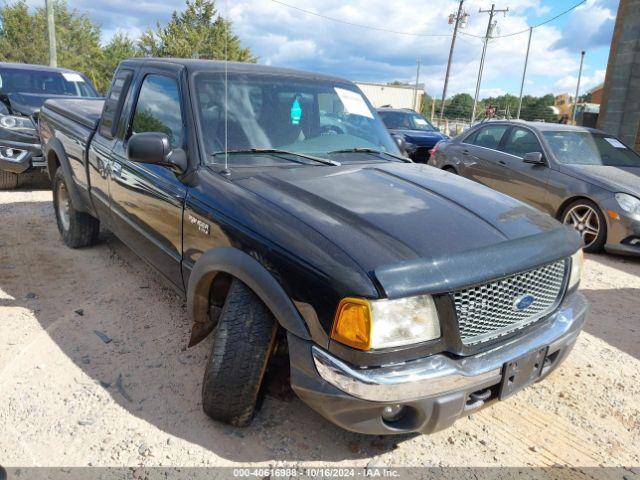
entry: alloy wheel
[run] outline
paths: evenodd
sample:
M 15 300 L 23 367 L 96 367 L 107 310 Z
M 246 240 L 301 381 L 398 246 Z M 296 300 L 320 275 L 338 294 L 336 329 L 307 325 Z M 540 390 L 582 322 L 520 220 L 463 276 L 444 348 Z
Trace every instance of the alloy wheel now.
M 600 222 L 598 214 L 590 205 L 578 204 L 567 211 L 564 217 L 563 223 L 572 227 L 581 235 L 585 244 L 585 247 L 589 247 L 595 243 L 598 238 L 600 230 Z
M 59 219 L 64 231 L 68 231 L 70 227 L 70 200 L 68 192 L 64 183 L 59 183 L 57 190 L 57 207 Z

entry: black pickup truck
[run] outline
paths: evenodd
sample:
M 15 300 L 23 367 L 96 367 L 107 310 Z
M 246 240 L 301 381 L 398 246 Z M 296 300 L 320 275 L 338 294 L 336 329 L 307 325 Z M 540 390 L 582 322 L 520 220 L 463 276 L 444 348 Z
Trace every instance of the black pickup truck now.
M 43 146 L 54 187 L 54 209 L 62 238 L 69 247 L 85 247 L 95 242 L 102 223 L 186 296 L 192 326 L 190 345 L 211 337 L 211 350 L 202 385 L 203 408 L 210 417 L 236 425 L 250 423 L 266 372 L 287 359 L 293 391 L 310 406 L 345 429 L 372 434 L 433 432 L 550 374 L 568 355 L 585 321 L 587 303 L 577 290 L 582 266 L 581 239 L 572 229 L 518 201 L 480 185 L 400 156 L 396 146 L 373 108 L 353 83 L 332 77 L 256 65 L 193 60 L 140 59 L 121 62 L 105 100 L 47 100 L 39 119 Z
M 19 175 L 29 171 L 41 171 L 45 169 L 45 163 L 42 154 L 40 140 L 36 130 L 37 115 L 44 101 L 51 98 L 70 97 L 99 97 L 88 78 L 76 71 L 39 65 L 0 62 L 0 189 L 11 189 L 17 187 L 19 182 Z

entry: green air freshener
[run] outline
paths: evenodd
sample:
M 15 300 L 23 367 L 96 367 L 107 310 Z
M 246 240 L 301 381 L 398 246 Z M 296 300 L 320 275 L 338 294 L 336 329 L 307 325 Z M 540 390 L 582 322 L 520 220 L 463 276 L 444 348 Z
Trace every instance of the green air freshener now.
M 291 121 L 292 125 L 299 125 L 301 120 L 302 114 L 302 109 L 299 100 L 296 98 L 293 103 L 290 111 Z

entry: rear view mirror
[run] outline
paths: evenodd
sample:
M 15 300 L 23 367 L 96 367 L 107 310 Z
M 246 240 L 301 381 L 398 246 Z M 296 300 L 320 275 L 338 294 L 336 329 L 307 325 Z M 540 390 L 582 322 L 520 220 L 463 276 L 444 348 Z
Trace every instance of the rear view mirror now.
M 167 166 L 179 174 L 184 173 L 187 169 L 186 153 L 181 149 L 172 149 L 169 138 L 166 134 L 155 132 L 144 132 L 135 134 L 128 140 L 127 151 L 128 159 L 134 162 Z
M 538 165 L 543 165 L 545 164 L 542 153 L 538 152 L 531 152 L 526 154 L 523 158 L 523 162 L 526 163 Z

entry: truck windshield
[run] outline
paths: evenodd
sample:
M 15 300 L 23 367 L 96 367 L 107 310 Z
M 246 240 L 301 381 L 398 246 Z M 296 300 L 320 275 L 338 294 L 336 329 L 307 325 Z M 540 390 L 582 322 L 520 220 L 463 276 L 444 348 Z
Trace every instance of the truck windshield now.
M 560 162 L 566 164 L 595 165 L 623 167 L 640 167 L 640 157 L 615 138 L 609 135 L 582 131 L 545 131 L 543 134 L 555 157 Z
M 210 163 L 221 163 L 221 153 L 227 151 L 236 153 L 227 157 L 230 165 L 282 165 L 284 159 L 250 150 L 279 150 L 333 159 L 342 162 L 348 157 L 348 161 L 398 161 L 385 155 L 375 157 L 370 154 L 354 154 L 354 149 L 367 149 L 399 155 L 398 149 L 383 125 L 357 88 L 348 83 L 322 81 L 294 77 L 237 75 L 229 75 L 226 90 L 224 74 L 198 74 L 195 80 L 195 92 L 201 133 Z
M 90 83 L 81 74 L 74 72 L 65 72 L 36 70 L 23 68 L 0 68 L 0 92 L 7 95 L 18 94 L 61 95 L 87 97 L 97 97 L 98 95 Z

